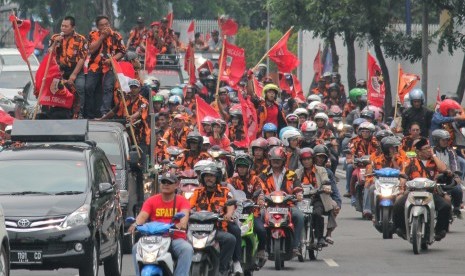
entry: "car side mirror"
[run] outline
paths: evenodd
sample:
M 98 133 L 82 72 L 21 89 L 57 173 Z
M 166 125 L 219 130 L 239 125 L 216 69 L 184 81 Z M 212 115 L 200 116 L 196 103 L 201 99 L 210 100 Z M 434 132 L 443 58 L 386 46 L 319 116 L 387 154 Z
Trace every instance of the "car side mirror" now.
M 13 102 L 18 103 L 22 103 L 24 102 L 24 98 L 21 97 L 17 95 L 15 95 L 13 99 Z
M 109 194 L 114 192 L 114 188 L 112 184 L 110 183 L 100 183 L 99 186 L 99 191 L 100 195 L 104 195 Z

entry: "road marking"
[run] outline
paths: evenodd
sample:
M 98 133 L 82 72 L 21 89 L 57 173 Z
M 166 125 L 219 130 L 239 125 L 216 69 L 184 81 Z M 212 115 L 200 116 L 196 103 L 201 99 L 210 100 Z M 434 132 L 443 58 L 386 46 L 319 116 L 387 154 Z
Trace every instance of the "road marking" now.
M 323 259 L 329 267 L 339 267 L 339 265 L 332 259 Z

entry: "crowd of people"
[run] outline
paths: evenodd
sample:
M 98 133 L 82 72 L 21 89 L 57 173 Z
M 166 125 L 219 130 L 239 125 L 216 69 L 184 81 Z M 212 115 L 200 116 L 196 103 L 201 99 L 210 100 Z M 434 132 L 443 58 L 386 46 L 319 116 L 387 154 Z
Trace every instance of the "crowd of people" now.
M 241 231 L 231 220 L 234 208 L 227 206 L 231 187 L 243 191 L 260 206 L 264 206 L 263 196 L 277 190 L 294 195 L 297 201 L 303 200 L 302 187 L 310 186 L 316 189 L 327 183 L 331 184 L 332 211 L 326 213 L 320 201 L 314 200 L 316 239 L 321 246 L 335 243 L 332 236 L 342 201 L 335 172 L 341 157 L 346 157 L 343 165 L 346 171 L 345 196 L 355 203 L 354 184 L 357 180 L 354 172 L 354 159 L 370 155 L 370 163 L 367 167 L 367 172 L 386 167 L 397 168 L 402 172 L 401 191 L 405 192 L 405 181 L 420 177 L 434 179 L 442 173 L 461 182 L 465 168 L 465 138 L 463 130 L 465 114 L 455 97 L 444 99 L 434 111 L 426 108 L 424 93 L 419 89 L 412 90 L 400 108 L 401 120 L 387 120 L 382 108 L 367 103 L 366 81 L 360 80 L 347 94 L 338 72 L 326 72 L 319 78 L 316 87 L 310 90 L 305 102 L 294 98 L 271 77 L 266 66 L 260 64 L 255 72 L 245 72 L 242 81 L 234 88 L 221 81 L 217 92 L 218 72 L 204 67 L 198 71 L 198 83 L 175 87 L 170 90 L 160 90 L 160 80 L 150 76 L 144 80 L 135 78 L 129 82 L 130 91 L 123 100 L 115 91 L 115 76 L 111 68 L 111 57 L 130 60 L 138 72 L 137 59 L 131 52 L 144 53 L 144 43 L 153 43 L 162 54 L 184 47 L 179 43 L 179 35 L 167 28 L 167 21 L 153 22 L 148 30 L 141 17 L 124 45 L 122 35 L 112 30 L 107 16 L 98 16 L 96 20 L 97 30 L 84 37 L 74 30 L 75 18 L 65 16 L 61 28 L 62 34 L 53 35 L 51 43 L 56 43 L 56 59 L 60 66 L 66 85 L 76 90 L 80 104 L 79 114 L 59 108 L 48 107 L 49 118 L 63 118 L 80 117 L 92 119 L 122 118 L 133 124 L 137 143 L 146 154 L 153 154 L 157 164 L 163 164 L 163 174 L 160 180 L 161 193 L 146 201 L 133 228 L 149 220 L 170 221 L 172 214 L 160 213 L 155 210 L 176 204 L 177 211 L 185 212 L 185 216 L 175 227 L 186 230 L 190 210 L 207 210 L 222 213 L 225 223 L 218 235 L 221 251 L 220 273 L 226 275 L 230 260 L 234 263 L 234 273 L 241 273 Z M 459 217 L 463 194 L 459 186 L 448 195 L 434 194 L 434 200 L 438 215 L 435 239 L 439 240 L 445 237 L 451 209 Z M 175 275 L 188 275 L 193 250 L 183 235 L 173 246 L 173 253 L 179 259 Z M 294 255 L 302 255 L 300 242 L 304 223 L 303 213 L 295 206 L 291 206 L 292 220 L 295 226 Z M 179 180 L 187 171 L 199 178 L 199 186 L 188 200 L 175 192 L 183 187 Z M 404 203 L 407 198 L 405 193 L 396 201 L 394 209 L 394 224 L 400 237 L 405 237 Z M 254 224 L 259 241 L 257 257 L 266 259 L 266 233 L 261 213 L 256 213 Z M 195 98 L 197 94 L 219 114 L 220 118 L 204 116 L 198 125 Z M 208 45 L 196 37 L 195 45 L 202 49 L 219 50 L 222 41 L 214 31 Z M 222 150 L 231 154 L 236 153 L 235 158 L 224 157 L 224 168 L 218 168 L 208 149 Z M 256 114 L 243 114 L 239 96 L 253 103 Z M 372 219 L 373 201 L 367 196 L 362 209 L 366 219 Z M 150 136 L 149 104 L 155 114 L 156 137 Z M 263 87 L 262 97 L 257 96 L 251 84 L 255 78 Z M 365 185 L 366 195 L 372 195 L 374 190 L 373 179 L 368 177 Z M 255 125 L 253 133 L 245 133 L 244 121 Z M 246 137 L 250 137 L 250 146 L 237 146 Z M 155 152 L 149 152 L 149 145 L 156 138 Z M 87 74 L 84 73 L 84 60 L 89 57 Z M 323 218 L 328 215 L 328 223 L 325 231 Z M 252 197 L 257 190 L 261 195 L 257 198 Z

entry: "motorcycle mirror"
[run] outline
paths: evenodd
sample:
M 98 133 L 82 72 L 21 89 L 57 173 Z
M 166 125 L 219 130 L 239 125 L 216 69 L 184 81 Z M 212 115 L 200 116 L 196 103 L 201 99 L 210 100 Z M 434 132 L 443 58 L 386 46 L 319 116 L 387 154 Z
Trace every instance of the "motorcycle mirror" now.
M 178 213 L 176 213 L 173 217 L 174 220 L 178 220 L 182 219 L 185 215 L 184 213 L 180 212 Z
M 125 220 L 125 221 L 127 224 L 131 224 L 135 222 L 137 220 L 133 217 L 127 217 Z

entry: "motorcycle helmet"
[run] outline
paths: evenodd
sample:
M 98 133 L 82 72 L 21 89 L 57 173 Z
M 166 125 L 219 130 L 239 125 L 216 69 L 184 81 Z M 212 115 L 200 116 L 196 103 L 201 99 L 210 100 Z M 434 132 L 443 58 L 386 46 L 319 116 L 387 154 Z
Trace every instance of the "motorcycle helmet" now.
M 381 141 L 383 138 L 388 137 L 394 136 L 394 134 L 389 130 L 380 130 L 375 133 L 376 140 Z
M 337 105 L 332 105 L 329 109 L 328 113 L 328 117 L 332 118 L 335 117 L 342 117 L 342 112 L 341 108 Z
M 390 137 L 384 137 L 381 141 L 381 147 L 384 154 L 388 154 L 391 147 L 396 147 L 400 145 L 401 144 L 398 138 L 393 136 L 388 136 Z
M 375 119 L 375 112 L 371 111 L 373 110 L 369 110 L 365 108 L 361 111 L 360 116 L 360 118 L 365 118 L 363 119 L 371 120 L 373 123 Z
M 242 114 L 242 106 L 239 104 L 236 104 L 232 105 L 229 111 L 231 118 L 235 117 L 239 119 L 240 123 L 241 123 L 243 117 Z
M 437 129 L 432 132 L 432 139 L 435 146 L 439 146 L 439 140 L 442 139 L 450 139 L 450 133 L 447 131 L 443 129 Z
M 334 90 L 334 92 L 335 90 L 338 94 L 340 91 L 339 85 L 335 83 L 331 83 L 328 88 L 328 93 Z
M 183 104 L 182 103 L 182 98 L 176 95 L 172 95 L 174 96 L 170 96 L 168 100 L 168 104 L 179 105 Z
M 178 96 L 182 99 L 184 95 L 182 88 L 178 87 L 175 87 L 170 90 L 170 96 Z
M 298 129 L 292 126 L 285 126 L 287 127 L 283 127 L 280 131 L 278 137 L 280 137 L 278 138 L 282 140 L 282 136 L 284 132 L 291 129 L 294 130 L 298 130 Z
M 318 103 L 314 108 L 314 110 L 313 108 L 314 114 L 321 112 L 326 113 L 327 109 L 328 111 L 328 106 L 326 104 L 322 103 Z
M 218 174 L 218 169 L 216 165 L 213 163 L 210 165 L 205 166 L 201 169 L 200 176 L 200 183 L 204 186 L 206 186 L 205 180 L 204 179 L 206 174 L 213 175 L 216 177 L 215 184 L 219 184 L 221 180 L 221 176 L 220 178 Z
M 308 114 L 312 114 L 316 113 L 314 109 L 316 109 L 314 108 L 322 102 L 316 101 L 312 101 L 314 102 L 309 103 L 307 107 L 308 112 L 310 113 Z
M 297 139 L 302 138 L 302 134 L 296 129 L 290 129 L 288 130 L 287 130 L 283 133 L 282 138 L 283 145 L 287 147 L 290 146 L 290 141 L 293 139 Z
M 214 119 L 214 120 L 211 125 L 212 125 L 212 127 L 215 125 L 219 125 L 221 128 L 221 135 L 225 135 L 224 134 L 226 130 L 226 122 L 222 119 Z
M 367 122 L 366 119 L 362 118 L 358 118 L 353 121 L 353 126 L 354 128 L 358 128 L 362 123 Z
M 439 111 L 443 116 L 448 117 L 449 115 L 449 111 L 452 110 L 461 110 L 462 108 L 460 104 L 454 100 L 450 99 L 446 99 L 442 101 L 439 107 Z
M 370 131 L 370 135 L 374 135 L 373 134 L 375 130 L 375 126 L 372 123 L 368 122 L 364 122 L 361 124 L 360 125 L 358 129 L 358 134 L 360 135 L 362 130 L 368 130 Z
M 326 160 L 325 159 L 325 163 L 326 163 L 328 159 L 330 154 L 329 155 L 329 150 L 326 146 L 322 145 L 317 145 L 313 148 L 314 156 L 324 156 Z
M 409 97 L 410 103 L 413 107 L 413 100 L 421 100 L 421 102 L 422 106 L 425 102 L 425 96 L 422 90 L 417 88 L 409 92 Z M 405 102 L 405 99 L 404 100 Z
M 250 146 L 251 150 L 252 155 L 253 154 L 255 149 L 258 148 L 260 148 L 266 151 L 268 147 L 268 141 L 262 137 L 259 137 L 251 142 Z
M 279 146 L 279 147 L 283 146 L 282 142 L 279 138 L 275 137 L 269 137 L 267 140 L 268 144 L 268 148 L 270 149 L 274 147 Z
M 357 80 L 356 84 L 356 88 L 361 88 L 365 89 L 367 88 L 367 84 L 366 80 L 362 79 L 358 79 L 360 80 Z
M 284 148 L 279 146 L 277 146 L 272 148 L 271 148 L 268 154 L 268 159 L 271 160 L 279 160 L 286 161 L 287 158 L 286 155 Z
M 315 101 L 319 102 L 323 102 L 322 101 L 321 97 L 315 94 L 311 94 L 313 95 L 309 95 L 307 98 L 307 103 L 310 104 L 310 103 Z
M 208 77 L 211 73 L 207 68 L 201 68 L 199 71 L 198 76 L 199 74 L 199 79 L 204 79 Z
M 325 125 L 327 125 L 329 118 L 325 113 L 321 112 L 317 113 L 314 117 L 314 120 L 315 122 L 319 119 L 323 120 L 325 123 Z
M 296 114 L 292 113 L 286 116 L 286 122 L 289 124 L 294 124 L 292 123 L 298 124 L 299 122 L 299 118 Z
M 275 125 L 272 123 L 267 123 L 263 126 L 262 131 L 262 136 L 265 137 L 265 133 L 268 132 L 274 132 L 276 136 L 277 134 L 277 129 L 276 125 Z
M 269 84 L 266 84 L 263 89 L 263 93 L 266 95 L 267 92 L 270 91 L 275 91 L 275 93 L 277 96 L 280 91 L 279 87 L 276 85 L 272 83 Z
M 309 115 L 307 110 L 304 108 L 298 108 L 292 113 L 298 116 L 299 118 L 301 115 L 305 115 L 307 118 L 308 116 Z
M 357 103 L 357 98 L 359 97 L 366 96 L 367 94 L 367 90 L 363 88 L 353 88 L 353 89 L 349 91 L 349 98 L 352 103 Z
M 313 121 L 306 121 L 302 124 L 301 129 L 304 139 L 308 141 L 314 139 L 317 132 L 318 127 L 316 123 Z
M 190 146 L 191 143 L 195 143 L 198 145 L 198 149 L 201 149 L 201 147 L 203 143 L 203 138 L 199 132 L 195 131 L 191 131 L 187 136 L 186 143 L 187 141 L 187 148 L 190 149 L 191 149 Z
M 402 107 L 403 105 L 404 109 L 410 108 L 411 106 L 410 97 L 408 92 L 404 97 L 404 101 Z
M 300 149 L 299 154 L 300 161 L 301 160 L 305 158 L 313 158 L 314 154 L 314 153 L 313 149 L 307 147 L 305 148 Z
M 161 95 L 157 95 L 159 94 L 155 95 L 152 97 L 152 102 L 159 102 L 163 104 L 164 102 L 164 97 Z
M 247 154 L 241 154 L 237 156 L 236 157 L 234 161 L 234 170 L 237 171 L 237 167 L 243 165 L 241 166 L 245 166 L 248 168 L 249 172 L 253 165 L 253 160 L 251 156 Z

